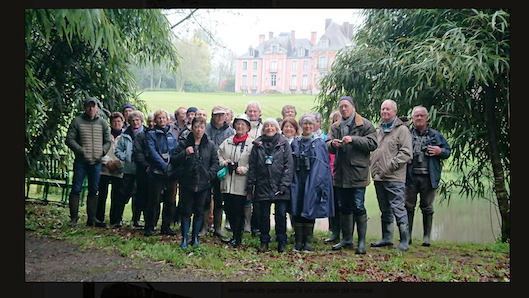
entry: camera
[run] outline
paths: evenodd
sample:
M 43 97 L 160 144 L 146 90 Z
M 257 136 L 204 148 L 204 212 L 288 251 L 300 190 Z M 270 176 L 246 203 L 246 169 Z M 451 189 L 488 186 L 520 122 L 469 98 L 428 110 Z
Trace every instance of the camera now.
M 227 166 L 228 172 L 231 175 L 238 167 L 238 162 L 229 162 Z
M 269 155 L 265 155 L 265 165 L 272 165 L 274 157 L 273 159 L 273 156 Z

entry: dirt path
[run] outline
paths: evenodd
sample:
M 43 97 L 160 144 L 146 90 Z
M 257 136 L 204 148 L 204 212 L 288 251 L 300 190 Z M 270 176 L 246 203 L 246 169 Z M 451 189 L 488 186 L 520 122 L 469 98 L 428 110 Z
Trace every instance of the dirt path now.
M 124 281 L 128 282 L 153 281 L 206 281 L 214 279 L 206 276 L 196 277 L 180 270 L 176 270 L 167 264 L 146 260 L 138 262 L 125 258 L 116 253 L 107 253 L 97 250 L 82 250 L 77 246 L 63 241 L 47 238 L 37 237 L 27 230 L 25 236 L 25 282 L 113 282 Z

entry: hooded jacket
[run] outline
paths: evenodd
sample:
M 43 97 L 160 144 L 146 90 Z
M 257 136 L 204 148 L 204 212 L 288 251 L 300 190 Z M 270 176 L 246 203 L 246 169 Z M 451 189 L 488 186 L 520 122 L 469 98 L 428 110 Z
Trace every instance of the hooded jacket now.
M 332 146 L 333 139 L 341 139 L 345 136 L 341 133 L 339 125 L 332 125 L 326 141 L 329 154 L 334 154 L 333 173 L 333 180 L 334 186 L 344 188 L 361 188 L 366 187 L 370 184 L 369 171 L 370 155 L 378 146 L 378 142 L 375 128 L 371 122 L 356 113 L 353 120 L 349 126 L 349 135 L 352 136 L 352 142 L 340 148 L 336 148 Z
M 198 150 L 196 150 L 194 154 L 188 155 L 186 153 L 186 148 L 190 146 L 195 146 L 195 141 L 193 132 L 190 132 L 188 137 L 178 145 L 171 158 L 171 168 L 177 171 L 185 171 L 182 173 L 177 173 L 180 182 L 180 186 L 191 190 L 194 192 L 199 192 L 211 187 L 211 181 L 215 178 L 217 173 L 220 168 L 218 156 L 217 152 L 217 148 L 213 142 L 204 134 L 200 142 Z M 169 172 L 170 177 L 174 175 Z
M 122 172 L 125 174 L 136 174 L 136 163 L 134 159 L 134 149 L 133 151 L 134 143 L 134 139 L 146 129 L 146 127 L 142 125 L 142 130 L 134 136 L 132 126 L 130 126 L 122 133 L 120 138 L 116 145 L 115 154 L 123 164 Z
M 171 156 L 178 145 L 178 141 L 171 130 L 169 126 L 163 128 L 156 126 L 147 133 L 147 143 L 149 150 L 150 175 L 161 175 L 165 173 Z M 167 154 L 167 160 L 164 160 L 163 155 Z
M 247 189 L 247 194 L 253 194 L 254 200 L 261 201 L 290 200 L 290 189 L 293 173 L 293 160 L 291 147 L 287 139 L 283 136 L 277 133 L 277 142 L 272 145 L 272 149 L 269 155 L 273 156 L 273 161 L 271 165 L 265 165 L 265 158 L 266 152 L 264 144 L 265 135 L 258 137 L 253 143 L 253 147 L 250 156 L 250 169 L 248 174 Z M 275 194 L 279 191 L 283 191 L 283 194 Z
M 91 120 L 85 112 L 83 114 L 73 119 L 68 129 L 65 144 L 75 153 L 75 160 L 90 164 L 100 163 L 103 156 L 107 154 L 111 145 L 111 140 L 110 131 L 108 123 L 97 115 Z
M 242 142 L 236 145 L 235 145 L 233 136 L 227 139 L 220 145 L 218 150 L 219 164 L 222 167 L 225 161 L 229 159 L 238 163 L 238 166 L 243 168 L 243 174 L 237 174 L 233 171 L 230 175 L 229 171 L 220 182 L 220 188 L 221 192 L 235 195 L 246 196 L 247 175 L 249 170 L 249 161 L 254 139 L 248 136 L 244 144 Z
M 377 132 L 378 148 L 373 152 L 371 160 L 371 166 L 372 176 L 374 181 L 387 181 L 406 182 L 406 171 L 407 163 L 412 160 L 413 154 L 411 133 L 408 128 L 408 118 L 395 118 L 393 125 L 384 131 L 381 122 L 377 128 Z
M 218 148 L 222 142 L 231 136 L 235 135 L 235 130 L 231 127 L 225 122 L 223 124 L 220 128 L 216 128 L 212 118 L 211 122 L 206 125 L 206 128 L 205 133 L 208 137 L 217 147 Z
M 311 141 L 308 150 L 303 152 L 309 158 L 310 164 L 310 169 L 305 181 L 301 181 L 300 171 L 304 171 L 304 164 L 299 165 L 300 170 L 298 171 L 298 164 L 302 161 L 298 159 L 301 155 L 301 143 L 303 142 L 300 137 L 296 137 L 291 143 L 295 169 L 291 186 L 291 207 L 292 215 L 300 215 L 305 218 L 310 219 L 333 217 L 335 213 L 332 172 L 331 174 L 329 155 L 324 141 L 320 138 L 316 138 Z M 304 187 L 303 191 L 300 187 Z

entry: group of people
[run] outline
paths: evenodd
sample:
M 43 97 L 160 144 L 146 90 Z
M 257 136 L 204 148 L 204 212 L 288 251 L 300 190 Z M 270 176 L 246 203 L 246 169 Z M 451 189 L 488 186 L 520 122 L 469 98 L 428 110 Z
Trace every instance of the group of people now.
M 179 223 L 182 236 L 181 248 L 200 244 L 198 240 L 210 230 L 224 242 L 235 248 L 241 245 L 244 231 L 260 238 L 259 252 L 269 251 L 272 203 L 274 207 L 275 235 L 279 253 L 287 250 L 287 216 L 294 230 L 294 251 L 311 251 L 315 219 L 328 217 L 331 235 L 325 242 L 333 244 L 333 251 L 352 246 L 355 225 L 358 237 L 357 254 L 366 254 L 367 213 L 364 204 L 366 188 L 373 178 L 381 214 L 382 240 L 369 244 L 373 247 L 393 245 L 394 217 L 400 233 L 400 243 L 394 248 L 405 251 L 409 248 L 414 213 L 419 193 L 424 228 L 423 245 L 429 247 L 435 192 L 441 176 L 441 160 L 450 156 L 450 147 L 442 134 L 427 125 L 428 115 L 426 107 L 418 106 L 413 109 L 411 129 L 407 119 L 397 117 L 397 103 L 386 99 L 381 106 L 381 122 L 376 129 L 371 122 L 357 113 L 353 100 L 349 95 L 338 100 L 338 109 L 331 114 L 331 125 L 327 135 L 320 129 L 322 118 L 320 113 L 305 113 L 297 119 L 296 106 L 284 105 L 281 118 L 261 119 L 261 107 L 258 101 L 248 102 L 245 112 L 237 115 L 229 108 L 217 105 L 212 109 L 210 122 L 204 109 L 179 107 L 172 116 L 166 110 L 160 109 L 148 115 L 145 126 L 143 114 L 128 103 L 121 111 L 110 114 L 110 127 L 98 114 L 98 100 L 92 96 L 85 99 L 84 113 L 73 120 L 68 130 L 66 144 L 75 153 L 73 186 L 69 198 L 71 226 L 75 227 L 78 221 L 79 197 L 84 179 L 88 175 L 87 226 L 106 227 L 105 210 L 108 187 L 112 184 L 109 224 L 117 228 L 122 227 L 124 207 L 132 197 L 132 226 L 143 227 L 145 237 L 153 235 L 161 215 L 160 234 L 174 236 L 173 223 Z M 224 212 L 233 235 L 229 238 L 223 224 Z M 145 224 L 141 224 L 142 212 Z

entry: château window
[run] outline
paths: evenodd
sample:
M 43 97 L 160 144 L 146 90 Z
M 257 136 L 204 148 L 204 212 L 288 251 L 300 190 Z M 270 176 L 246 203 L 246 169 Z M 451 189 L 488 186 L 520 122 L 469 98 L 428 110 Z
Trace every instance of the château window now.
M 243 70 L 247 70 L 247 61 L 243 61 L 243 65 L 242 68 Z
M 298 61 L 292 61 L 292 71 L 297 71 Z
M 254 71 L 257 70 L 258 66 L 258 62 L 257 61 L 253 61 L 253 69 Z

